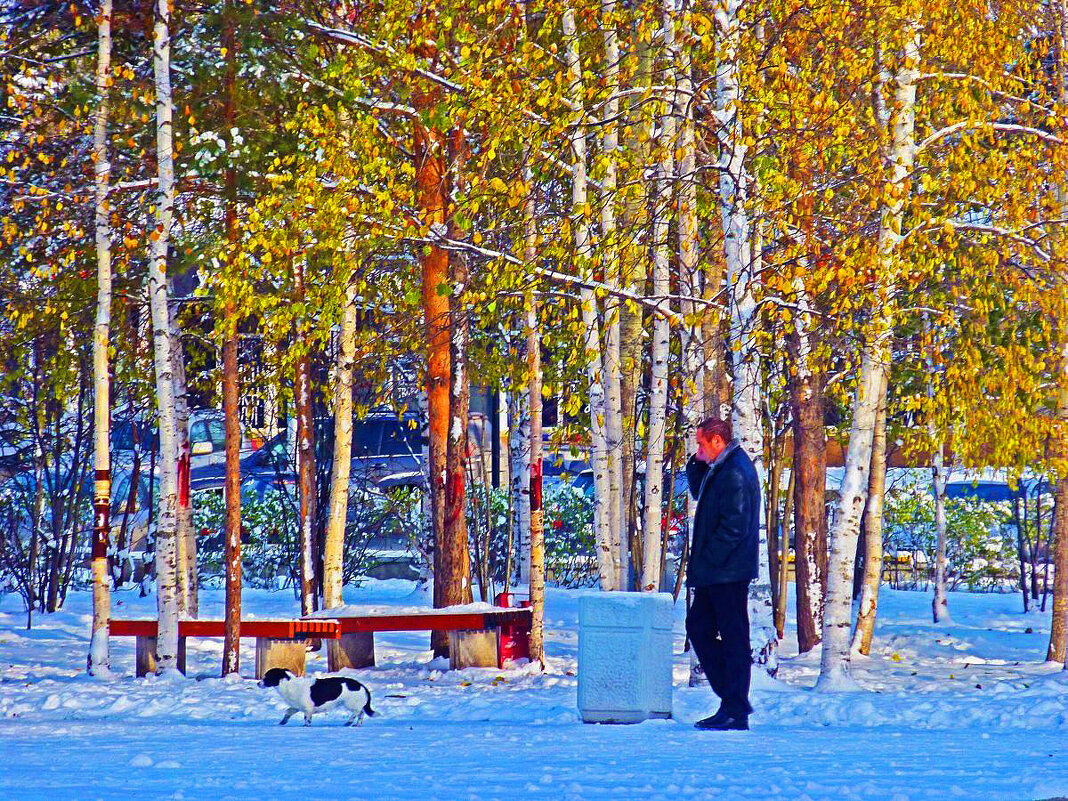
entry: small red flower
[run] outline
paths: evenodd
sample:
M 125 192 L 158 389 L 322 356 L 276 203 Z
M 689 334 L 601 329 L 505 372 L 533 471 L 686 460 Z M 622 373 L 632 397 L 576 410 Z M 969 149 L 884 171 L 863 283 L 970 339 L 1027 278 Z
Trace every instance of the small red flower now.
M 562 528 L 562 521 L 558 519 L 553 519 L 551 525 L 554 530 Z

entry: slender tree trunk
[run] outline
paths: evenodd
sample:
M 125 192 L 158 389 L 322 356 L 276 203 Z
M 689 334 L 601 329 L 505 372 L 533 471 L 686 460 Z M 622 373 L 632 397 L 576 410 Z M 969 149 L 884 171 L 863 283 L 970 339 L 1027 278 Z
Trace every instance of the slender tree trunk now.
M 107 674 L 109 667 L 109 644 L 108 631 L 111 603 L 108 564 L 108 542 L 110 527 L 111 472 L 110 467 L 110 399 L 108 347 L 110 336 L 111 301 L 112 297 L 111 240 L 107 197 L 111 168 L 107 145 L 107 135 L 111 71 L 111 0 L 102 0 L 98 20 L 98 57 L 96 77 L 97 104 L 94 126 L 95 234 L 98 284 L 96 320 L 93 343 L 94 371 L 94 535 L 92 548 L 93 604 L 92 634 L 88 662 L 88 672 L 92 675 Z
M 621 418 L 623 437 L 621 452 L 622 484 L 621 489 L 622 523 L 625 528 L 630 566 L 635 578 L 627 577 L 627 590 L 640 585 L 643 559 L 639 534 L 639 501 L 636 490 L 636 449 L 639 412 L 637 401 L 638 388 L 643 377 L 643 351 L 644 311 L 641 305 L 626 303 L 621 307 Z M 644 230 L 647 224 L 648 206 L 644 175 L 650 156 L 650 146 L 654 136 L 653 115 L 648 113 L 644 104 L 632 103 L 627 110 L 626 146 L 628 157 L 626 162 L 631 169 L 631 179 L 637 182 L 643 191 L 629 194 L 624 209 L 624 226 L 627 231 Z M 624 257 L 622 283 L 631 294 L 641 295 L 645 293 L 647 280 L 647 255 L 644 243 L 627 240 L 622 249 Z M 647 29 L 639 24 L 632 29 L 635 84 L 645 86 L 652 84 L 652 54 Z
M 827 596 L 823 632 L 823 648 L 818 686 L 832 686 L 843 677 L 848 677 L 851 640 L 852 571 L 859 532 L 860 516 L 864 506 L 878 403 L 886 391 L 886 372 L 889 368 L 890 344 L 897 265 L 897 247 L 901 240 L 907 191 L 915 155 L 915 101 L 919 70 L 920 48 L 918 27 L 911 23 L 903 59 L 897 71 L 891 126 L 891 142 L 888 163 L 889 174 L 878 238 L 878 261 L 876 265 L 876 296 L 872 301 L 873 314 L 863 351 L 844 475 L 831 540 Z
M 878 597 L 882 579 L 883 565 L 883 514 L 887 465 L 887 438 L 886 433 L 887 399 L 885 392 L 879 397 L 876 413 L 867 495 L 864 514 L 865 541 L 864 574 L 859 599 L 857 618 L 851 647 L 852 651 L 867 656 L 870 652 L 878 606 Z M 884 375 L 884 384 L 888 381 Z
M 177 505 L 178 501 L 178 450 L 172 348 L 166 272 L 169 238 L 173 216 L 174 194 L 172 102 L 170 81 L 169 0 L 157 0 L 153 47 L 156 102 L 158 189 L 156 226 L 152 233 L 149 269 L 149 290 L 153 324 L 154 356 L 160 439 L 160 494 L 155 546 L 158 620 L 157 659 L 160 672 L 177 669 L 179 604 L 178 587 Z
M 591 436 L 590 459 L 594 482 L 594 518 L 595 544 L 601 588 L 605 590 L 616 589 L 618 570 L 611 543 L 610 486 L 607 442 L 604 385 L 602 379 L 604 365 L 597 300 L 593 290 L 585 287 L 581 291 L 581 308 L 584 331 L 584 352 L 589 391 L 589 407 Z M 590 258 L 587 183 L 586 132 L 584 121 L 584 92 L 574 9 L 564 8 L 562 22 L 565 43 L 570 97 L 575 113 L 570 140 L 574 165 L 572 177 L 572 226 L 575 258 L 580 274 L 587 277 L 592 275 Z
M 792 526 L 795 488 L 797 475 L 795 470 L 791 470 L 784 507 L 778 564 L 778 581 L 777 605 L 775 611 L 775 628 L 780 641 L 784 635 L 787 616 L 788 574 L 790 543 L 790 533 Z M 796 578 L 796 558 L 795 560 L 795 580 Z
M 431 499 L 431 518 L 434 546 L 434 606 L 444 606 L 442 593 L 447 579 L 442 568 L 442 557 L 445 541 L 445 504 L 449 415 L 450 357 L 450 305 L 447 292 L 439 291 L 447 286 L 449 271 L 448 251 L 436 245 L 432 245 L 420 253 L 424 318 L 428 354 L 427 373 L 429 491 Z M 441 133 L 416 122 L 414 128 L 414 158 L 420 211 L 425 225 L 441 227 L 445 225 L 446 206 L 445 187 L 445 144 Z M 413 102 L 417 110 L 429 111 L 438 100 L 439 92 L 433 89 L 419 89 L 414 93 Z M 448 655 L 447 635 L 435 631 L 430 638 L 436 656 Z
M 826 514 L 826 443 L 822 381 L 813 369 L 812 324 L 806 291 L 802 283 L 797 282 L 800 311 L 795 317 L 795 327 L 789 338 L 795 369 L 791 382 L 791 402 L 793 406 L 793 469 L 794 477 L 796 615 L 799 653 L 811 651 L 820 641 L 823 618 L 823 602 L 826 586 L 827 533 Z
M 307 350 L 302 349 L 295 363 L 294 385 L 296 424 L 296 453 L 298 472 L 300 567 L 300 595 L 302 616 L 308 615 L 317 608 L 316 569 L 318 559 L 314 523 L 316 515 L 317 488 L 316 483 L 315 436 L 312 415 L 310 360 Z M 293 260 L 295 298 L 297 303 L 303 304 L 306 296 L 305 281 L 305 256 L 299 255 Z M 297 336 L 303 339 L 304 331 L 302 324 L 298 323 L 295 329 Z
M 532 287 L 525 293 L 524 300 L 527 370 L 529 392 L 530 444 L 530 475 L 529 502 L 530 506 L 529 561 L 530 567 L 529 594 L 532 611 L 532 625 L 529 643 L 531 660 L 536 660 L 544 666 L 544 617 L 545 571 L 542 465 L 542 371 L 536 288 Z M 524 179 L 528 187 L 524 210 L 524 260 L 529 270 L 534 266 L 537 255 L 537 231 L 533 190 L 533 177 L 528 165 Z
M 453 251 L 449 255 L 450 286 L 452 290 L 450 347 L 449 432 L 446 453 L 446 478 L 444 536 L 442 559 L 443 574 L 439 577 L 443 583 L 441 600 L 444 606 L 471 603 L 472 597 L 470 556 L 466 513 L 466 482 L 468 455 L 467 427 L 470 403 L 470 387 L 468 367 L 468 352 L 470 336 L 469 318 L 465 294 L 469 279 L 469 269 L 465 253 Z M 450 190 L 454 197 L 464 193 L 466 150 L 463 129 L 455 128 L 450 134 L 449 144 Z M 461 241 L 465 234 L 451 218 L 449 224 L 451 237 Z M 489 488 L 487 484 L 486 490 L 488 503 Z
M 682 17 L 685 27 L 683 40 L 676 48 L 676 68 L 677 88 L 674 113 L 680 124 L 678 151 L 678 242 L 679 282 L 682 295 L 694 298 L 701 296 L 698 239 L 696 146 L 692 62 L 687 36 L 693 36 L 691 17 L 687 14 Z M 682 323 L 679 330 L 683 367 L 683 400 L 684 420 L 683 441 L 687 455 L 696 451 L 696 428 L 705 416 L 703 398 L 705 374 L 701 341 L 703 312 L 693 300 L 681 300 L 680 305 Z M 687 532 L 692 532 L 696 510 L 696 500 L 687 492 Z M 677 581 L 682 582 L 682 564 Z M 673 485 L 668 491 L 674 493 Z
M 225 542 L 224 551 L 225 573 L 225 628 L 222 675 L 238 674 L 240 669 L 240 640 L 242 577 L 241 546 L 241 503 L 239 393 L 237 311 L 232 296 L 224 299 L 223 394 L 225 433 Z M 233 130 L 235 122 L 236 59 L 232 0 L 228 0 L 224 8 L 222 46 L 225 53 L 225 77 L 226 95 L 224 113 L 224 128 Z M 237 174 L 232 155 L 225 173 L 225 194 L 224 223 L 228 252 L 227 265 L 234 270 L 239 245 L 237 222 Z
M 622 371 L 620 303 L 616 297 L 606 299 L 604 384 L 609 487 L 608 512 L 612 554 L 616 564 L 616 588 L 625 588 L 629 578 L 629 547 L 624 527 L 622 443 L 623 438 L 622 403 Z M 602 251 L 604 262 L 604 280 L 611 288 L 620 286 L 620 245 L 616 225 L 617 153 L 618 149 L 619 81 L 620 58 L 616 14 L 616 0 L 603 0 L 602 8 L 605 55 L 604 82 L 608 96 L 604 111 L 607 122 L 603 130 L 602 148 L 605 167 L 601 205 Z
M 176 516 L 176 539 L 179 565 L 178 584 L 179 614 L 184 617 L 196 618 L 198 611 L 198 593 L 196 543 L 193 525 L 190 482 L 191 476 L 191 450 L 189 430 L 189 410 L 184 355 L 176 311 L 172 306 L 170 313 L 171 356 L 173 365 L 176 431 L 176 439 L 178 451 L 178 478 Z
M 717 69 L 714 116 L 720 129 L 720 166 L 719 199 L 723 228 L 730 311 L 730 337 L 733 359 L 732 423 L 735 437 L 748 454 L 760 478 L 762 500 L 764 478 L 760 391 L 760 358 L 756 336 L 758 320 L 755 290 L 758 274 L 754 261 L 760 254 L 753 252 L 752 231 L 747 208 L 751 180 L 745 162 L 747 147 L 740 109 L 742 104 L 738 60 L 743 31 L 740 18 L 741 0 L 717 0 L 715 11 L 717 33 L 723 44 L 723 58 Z M 777 639 L 775 635 L 769 568 L 766 559 L 761 559 L 759 577 L 750 587 L 750 609 L 754 662 L 773 674 L 777 671 Z M 758 552 L 766 554 L 766 535 L 764 531 Z
M 325 534 L 323 561 L 323 604 L 326 609 L 342 606 L 344 537 L 347 522 L 353 429 L 353 377 L 357 316 L 357 292 L 355 275 L 348 275 L 343 303 L 334 405 L 334 442 L 327 526 Z
M 935 507 L 935 518 L 937 537 L 935 567 L 934 596 L 932 602 L 933 623 L 951 623 L 948 607 L 946 572 L 947 568 L 947 527 L 945 501 L 946 489 L 948 481 L 948 471 L 945 465 L 941 442 L 935 438 L 932 471 Z
M 660 307 L 653 321 L 651 352 L 651 376 L 646 444 L 646 465 L 644 495 L 643 553 L 641 587 L 643 591 L 654 592 L 660 589 L 661 537 L 664 453 L 667 439 L 666 415 L 670 350 L 670 305 L 668 299 L 670 291 L 670 254 L 669 229 L 674 171 L 674 151 L 676 146 L 675 97 L 662 108 L 660 123 L 659 157 L 656 186 L 656 197 L 651 225 L 653 255 L 652 290 Z M 676 70 L 675 13 L 675 0 L 664 0 L 662 7 L 662 37 L 669 67 L 666 83 L 673 84 Z
M 1047 660 L 1062 662 L 1068 668 L 1068 563 L 1068 474 L 1062 473 L 1055 483 L 1055 502 L 1053 527 L 1054 557 L 1053 607 Z M 1061 351 L 1057 415 L 1061 428 L 1055 451 L 1064 462 L 1061 470 L 1068 470 L 1068 325 L 1062 312 L 1058 328 L 1061 344 Z M 1064 131 L 1063 110 L 1068 108 L 1068 0 L 1057 0 L 1053 5 L 1056 42 L 1058 92 L 1062 111 L 1062 132 Z M 1067 236 L 1062 231 L 1058 238 L 1061 269 L 1058 279 L 1061 289 L 1060 298 L 1068 297 L 1068 270 L 1065 266 Z M 1061 218 L 1068 212 L 1068 182 L 1062 178 L 1060 193 Z

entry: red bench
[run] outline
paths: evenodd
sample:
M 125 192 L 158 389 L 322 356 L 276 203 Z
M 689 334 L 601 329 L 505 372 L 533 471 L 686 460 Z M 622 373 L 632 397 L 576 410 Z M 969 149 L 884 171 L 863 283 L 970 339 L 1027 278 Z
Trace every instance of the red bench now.
M 532 611 L 529 607 L 481 609 L 469 611 L 461 607 L 456 612 L 449 609 L 360 614 L 347 612 L 344 608 L 323 611 L 340 624 L 340 638 L 329 643 L 329 670 L 334 671 L 344 668 L 361 668 L 375 666 L 373 633 L 389 631 L 448 631 L 451 669 L 471 667 L 492 667 L 503 668 L 506 661 L 529 657 L 529 634 L 532 622 Z
M 308 639 L 338 640 L 341 634 L 339 622 L 333 619 L 254 619 L 241 622 L 240 637 L 256 639 L 256 675 L 258 679 L 271 667 L 285 667 L 300 675 L 304 675 L 306 648 L 304 641 Z M 136 636 L 136 675 L 144 676 L 157 670 L 156 642 L 158 631 L 158 621 L 153 619 L 126 620 L 112 619 L 109 625 L 109 636 Z M 187 637 L 225 637 L 225 621 L 213 619 L 191 619 L 179 621 L 178 669 L 184 673 L 186 669 L 186 650 L 185 641 Z

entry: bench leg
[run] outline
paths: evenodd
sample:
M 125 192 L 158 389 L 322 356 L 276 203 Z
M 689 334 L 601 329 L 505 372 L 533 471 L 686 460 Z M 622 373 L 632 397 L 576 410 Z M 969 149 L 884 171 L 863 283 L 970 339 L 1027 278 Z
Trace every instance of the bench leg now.
M 494 628 L 485 630 L 467 630 L 449 631 L 450 668 L 455 670 L 471 667 L 487 667 L 496 668 L 498 663 L 497 632 Z
M 342 634 L 339 640 L 328 640 L 328 665 L 331 672 L 349 668 L 365 668 L 375 666 L 374 636 L 372 632 Z
M 276 667 L 289 669 L 298 676 L 304 676 L 305 670 L 307 647 L 305 641 L 299 640 L 262 638 L 256 638 L 256 678 L 262 678 L 268 670 Z
M 151 673 L 156 673 L 158 669 L 157 648 L 157 637 L 136 636 L 136 677 L 143 677 Z M 184 674 L 186 673 L 186 637 L 180 637 L 178 643 L 178 670 Z

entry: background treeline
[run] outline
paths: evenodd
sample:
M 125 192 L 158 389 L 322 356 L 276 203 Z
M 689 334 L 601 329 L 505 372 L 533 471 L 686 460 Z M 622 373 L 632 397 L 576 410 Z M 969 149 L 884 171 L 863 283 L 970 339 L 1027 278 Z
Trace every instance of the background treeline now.
M 511 551 L 536 603 L 535 654 L 539 654 L 545 523 L 541 501 L 543 397 L 561 406 L 555 436 L 584 452 L 592 469 L 592 555 L 602 589 L 660 589 L 677 534 L 672 487 L 704 415 L 724 414 L 765 478 L 767 562 L 752 590 L 758 659 L 774 671 L 789 539 L 795 547 L 798 640 L 803 651 L 824 640 L 822 677 L 833 681 L 870 642 L 883 566 L 883 502 L 888 446 L 934 471 L 934 615 L 945 617 L 951 546 L 944 505 L 948 469 L 998 467 L 1045 478 L 1057 512 L 1043 508 L 1056 557 L 1045 579 L 1055 598 L 1068 597 L 1068 347 L 1066 132 L 1068 13 L 1061 2 L 711 0 L 707 2 L 350 2 L 9 2 L 4 5 L 2 139 L 0 143 L 0 346 L 9 414 L 37 434 L 32 469 L 74 476 L 75 449 L 94 450 L 96 632 L 106 625 L 109 490 L 108 409 L 155 409 L 160 432 L 155 550 L 162 666 L 171 664 L 177 637 L 163 622 L 196 612 L 197 560 L 192 508 L 187 491 L 189 399 L 226 409 L 231 488 L 235 490 L 240 397 L 259 393 L 298 418 L 294 577 L 305 611 L 341 602 L 353 411 L 393 398 L 354 393 L 354 386 L 389 387 L 398 371 L 423 390 L 412 403 L 425 433 L 427 548 L 438 606 L 472 600 L 471 570 L 485 577 L 489 551 Z M 503 546 L 485 499 L 471 507 L 467 438 L 471 382 L 507 392 L 511 486 L 499 514 L 508 520 Z M 239 614 L 241 492 L 228 491 L 223 513 L 229 608 Z M 72 554 L 74 532 L 53 503 L 41 547 Z M 827 442 L 844 445 L 842 489 L 827 502 Z M 1049 658 L 1065 660 L 1065 606 L 1056 604 Z M 241 340 L 263 348 L 254 372 L 238 358 Z M 315 441 L 322 417 L 335 421 L 328 441 Z M 317 454 L 332 466 L 317 482 Z

